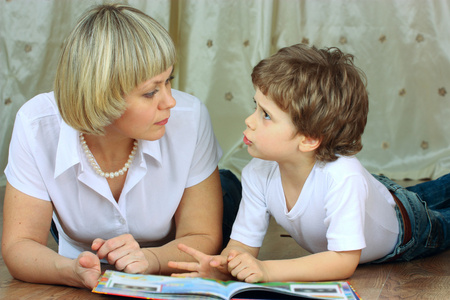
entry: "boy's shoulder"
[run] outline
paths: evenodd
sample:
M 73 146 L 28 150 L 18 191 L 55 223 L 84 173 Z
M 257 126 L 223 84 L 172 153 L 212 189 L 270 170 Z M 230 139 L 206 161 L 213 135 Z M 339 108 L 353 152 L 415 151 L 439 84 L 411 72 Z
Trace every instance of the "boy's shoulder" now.
M 366 177 L 369 173 L 355 156 L 338 156 L 338 159 L 332 162 L 317 162 L 311 172 L 315 174 L 311 177 L 324 179 L 326 178 L 335 180 L 336 181 L 341 181 L 351 176 Z M 273 179 L 280 176 L 278 163 L 274 161 L 263 160 L 254 157 L 244 168 L 242 171 L 242 179 L 246 180 L 262 182 L 269 182 Z
M 280 174 L 278 164 L 277 162 L 273 161 L 264 160 L 256 158 L 252 158 L 252 160 L 243 168 L 242 173 L 241 179 L 243 186 L 248 187 L 250 186 L 255 189 L 261 190 L 266 190 L 270 186 L 274 184 L 278 184 L 280 180 Z
M 252 158 L 250 162 L 244 167 L 243 172 L 249 172 L 266 173 L 271 172 L 275 169 L 278 169 L 278 163 L 274 161 L 264 160 L 257 158 Z
M 354 156 L 342 156 L 338 155 L 338 157 L 335 161 L 331 162 L 321 163 L 323 162 L 318 162 L 317 165 L 327 170 L 332 170 L 344 168 L 349 167 L 347 168 L 355 169 L 359 169 L 363 168 L 363 167 L 359 160 Z
M 315 167 L 314 172 L 318 173 L 327 178 L 332 178 L 337 181 L 345 181 L 346 178 L 355 176 L 360 177 L 362 176 L 365 177 L 369 175 L 369 173 L 362 165 L 358 159 L 354 156 L 338 156 L 338 159 L 332 162 L 323 163 L 317 162 Z

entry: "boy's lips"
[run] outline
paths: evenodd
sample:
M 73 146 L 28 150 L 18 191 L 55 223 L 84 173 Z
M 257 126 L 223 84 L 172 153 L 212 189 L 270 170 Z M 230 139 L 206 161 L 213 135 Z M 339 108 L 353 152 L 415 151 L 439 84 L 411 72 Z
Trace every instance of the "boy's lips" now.
M 249 140 L 248 139 L 244 134 L 243 141 L 246 145 L 249 145 L 253 143 Z

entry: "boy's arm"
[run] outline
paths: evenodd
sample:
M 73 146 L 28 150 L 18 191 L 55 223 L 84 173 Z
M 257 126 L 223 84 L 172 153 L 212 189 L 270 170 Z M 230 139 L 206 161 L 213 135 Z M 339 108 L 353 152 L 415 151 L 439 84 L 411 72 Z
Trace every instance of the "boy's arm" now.
M 170 262 L 169 267 L 187 270 L 192 273 L 177 274 L 172 276 L 202 277 L 213 278 L 223 280 L 236 279 L 252 283 L 257 282 L 300 281 L 325 281 L 342 280 L 351 277 L 359 263 L 362 250 L 336 252 L 332 251 L 323 252 L 292 259 L 278 260 L 267 260 L 263 261 L 256 259 L 260 248 L 250 247 L 231 239 L 226 248 L 222 251 L 221 255 L 213 256 L 207 255 L 184 245 L 179 245 L 180 250 L 194 257 L 198 263 Z
M 195 277 L 210 278 L 224 281 L 233 279 L 228 271 L 227 266 L 227 257 L 220 255 L 209 255 L 202 252 L 186 245 L 182 243 L 178 244 L 178 249 L 183 252 L 191 256 L 196 262 L 188 261 L 168 261 L 168 267 L 174 269 L 186 271 L 183 273 L 172 273 L 172 277 Z M 214 259 L 214 266 L 210 265 Z
M 293 259 L 260 261 L 255 258 L 245 254 L 239 255 L 228 262 L 228 268 L 233 276 L 240 280 L 248 282 L 300 281 L 325 281 L 342 280 L 352 276 L 359 263 L 361 250 L 345 251 L 341 252 L 327 251 Z
M 185 273 L 173 273 L 172 276 L 177 277 L 195 277 L 212 278 L 220 280 L 234 280 L 230 273 L 230 270 L 227 263 L 238 255 L 245 254 L 249 255 L 253 257 L 258 255 L 259 248 L 254 248 L 233 240 L 230 240 L 227 246 L 220 255 L 208 255 L 191 247 L 182 244 L 178 244 L 178 249 L 194 258 L 197 262 L 182 262 L 168 261 L 168 267 L 175 269 L 188 271 Z

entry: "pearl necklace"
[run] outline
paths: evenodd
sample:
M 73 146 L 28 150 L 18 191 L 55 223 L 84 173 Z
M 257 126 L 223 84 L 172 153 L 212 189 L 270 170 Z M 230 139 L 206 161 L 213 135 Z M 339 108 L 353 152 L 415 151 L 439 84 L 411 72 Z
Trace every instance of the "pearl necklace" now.
M 133 148 L 129 156 L 128 160 L 125 164 L 124 167 L 119 170 L 115 172 L 103 172 L 100 167 L 96 161 L 87 144 L 84 138 L 84 137 L 83 133 L 80 133 L 80 139 L 81 145 L 87 158 L 95 172 L 99 175 L 106 178 L 114 178 L 125 174 L 130 166 L 133 160 L 136 153 L 138 143 L 136 139 L 134 142 Z

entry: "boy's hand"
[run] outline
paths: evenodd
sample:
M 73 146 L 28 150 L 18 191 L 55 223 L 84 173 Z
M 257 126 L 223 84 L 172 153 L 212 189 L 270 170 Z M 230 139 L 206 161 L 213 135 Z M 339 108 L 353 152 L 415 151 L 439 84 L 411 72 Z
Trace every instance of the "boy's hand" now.
M 228 262 L 228 269 L 232 276 L 236 277 L 239 280 L 244 281 L 250 283 L 261 282 L 265 282 L 269 281 L 269 275 L 265 267 L 264 262 L 257 259 L 249 253 L 239 253 L 232 251 L 230 251 Z
M 213 256 L 205 254 L 202 252 L 187 246 L 183 244 L 179 244 L 178 247 L 180 250 L 188 254 L 194 258 L 198 262 L 176 262 L 172 261 L 168 262 L 168 266 L 172 268 L 190 271 L 187 273 L 173 273 L 172 276 L 177 277 L 196 277 L 211 278 L 221 280 L 231 280 L 233 279 L 228 271 L 227 264 L 227 257 L 220 255 Z
M 124 234 L 105 241 L 105 240 L 98 238 L 93 241 L 91 248 L 92 250 L 97 251 L 97 255 L 99 259 L 105 258 L 110 265 L 114 265 L 117 270 L 135 274 L 138 273 L 146 273 L 149 268 L 149 263 L 139 245 L 132 235 L 128 234 Z

